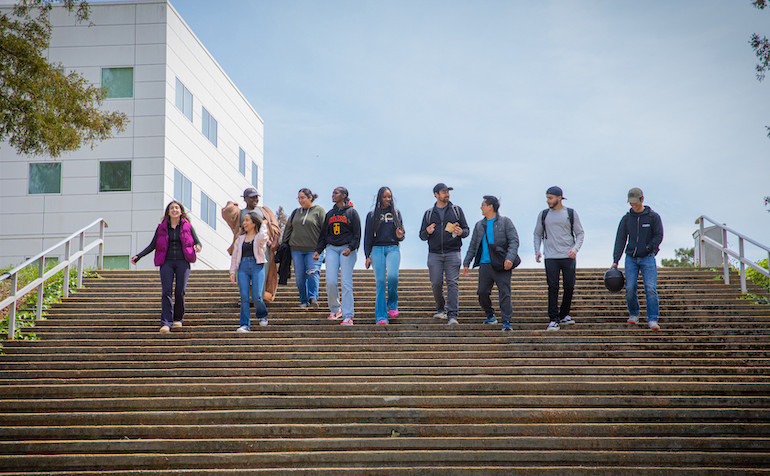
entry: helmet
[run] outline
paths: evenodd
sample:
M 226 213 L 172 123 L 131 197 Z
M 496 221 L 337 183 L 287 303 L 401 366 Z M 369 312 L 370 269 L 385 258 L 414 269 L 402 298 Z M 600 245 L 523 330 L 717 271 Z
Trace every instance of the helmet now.
M 616 268 L 611 268 L 605 272 L 604 277 L 604 282 L 605 286 L 610 292 L 615 293 L 620 292 L 624 288 L 625 282 L 624 274 L 620 269 Z

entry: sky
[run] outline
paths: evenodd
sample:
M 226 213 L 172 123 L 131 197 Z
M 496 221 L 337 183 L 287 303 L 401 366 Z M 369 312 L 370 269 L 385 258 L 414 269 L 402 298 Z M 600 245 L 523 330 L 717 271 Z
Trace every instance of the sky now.
M 587 233 L 578 258 L 578 267 L 609 267 L 618 221 L 628 211 L 627 190 L 642 187 L 646 203 L 661 215 L 666 233 L 657 259 L 673 257 L 675 248 L 692 247 L 696 218 L 704 214 L 762 243 L 770 244 L 770 216 L 762 198 L 770 194 L 770 142 L 764 125 L 770 125 L 770 78 L 760 83 L 755 76 L 756 56 L 747 41 L 754 32 L 770 36 L 770 9 L 761 12 L 747 0 L 578 1 L 326 0 L 172 0 L 172 4 L 264 120 L 264 205 L 289 211 L 297 207 L 297 190 L 306 186 L 319 195 L 316 203 L 329 210 L 333 187 L 345 186 L 362 219 L 372 207 L 378 187 L 388 185 L 404 218 L 407 236 L 401 247 L 401 268 L 425 268 L 428 246 L 417 237 L 422 216 L 436 201 L 431 190 L 438 181 L 453 187 L 451 202 L 463 208 L 471 227 L 479 218 L 483 194 L 500 197 L 500 213 L 512 219 L 519 233 L 522 267 L 536 267 L 532 235 L 538 212 L 546 207 L 545 190 L 554 184 L 563 187 L 566 205 L 576 210 Z M 749 258 L 762 259 L 767 254 L 747 247 Z M 364 266 L 362 251 L 356 267 Z

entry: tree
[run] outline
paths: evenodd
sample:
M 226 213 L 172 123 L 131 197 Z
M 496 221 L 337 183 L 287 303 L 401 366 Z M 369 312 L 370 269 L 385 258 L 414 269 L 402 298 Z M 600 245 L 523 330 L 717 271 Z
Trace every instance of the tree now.
M 770 40 L 767 36 L 760 37 L 757 33 L 753 33 L 749 42 L 754 50 L 759 62 L 755 65 L 757 79 L 761 82 L 765 77 L 766 72 L 770 69 Z M 769 1 L 765 0 L 755 0 L 751 3 L 757 8 L 761 10 L 765 9 Z M 768 137 L 770 137 L 770 126 L 766 126 L 768 133 Z
M 124 130 L 128 118 L 124 113 L 100 111 L 99 107 L 107 92 L 91 84 L 75 71 L 66 72 L 62 65 L 49 62 L 43 54 L 49 45 L 52 29 L 49 16 L 53 3 L 61 3 L 82 22 L 89 19 L 89 6 L 84 0 L 21 0 L 11 11 L 0 12 L 0 104 L 0 141 L 7 141 L 21 154 L 60 156 L 63 152 L 76 150 L 89 141 L 92 148 L 96 142 L 107 139 Z
M 695 267 L 694 248 L 680 248 L 675 251 L 675 259 L 662 259 L 662 265 L 665 267 Z
M 764 199 L 765 206 L 766 206 L 770 205 L 770 196 L 765 196 Z M 767 211 L 770 213 L 770 210 Z

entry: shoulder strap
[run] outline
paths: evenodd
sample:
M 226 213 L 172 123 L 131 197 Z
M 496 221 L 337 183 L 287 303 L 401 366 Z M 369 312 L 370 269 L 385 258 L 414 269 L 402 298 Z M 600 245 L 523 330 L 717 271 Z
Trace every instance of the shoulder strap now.
M 456 217 L 457 221 L 459 221 L 460 217 L 460 215 L 458 211 L 458 207 L 456 205 L 452 204 L 452 207 Z
M 543 230 L 543 239 L 547 239 L 547 234 L 545 224 L 545 220 L 547 215 L 549 211 L 549 209 L 544 209 L 541 214 L 541 223 Z
M 567 210 L 570 223 L 571 236 L 575 237 L 574 236 L 574 211 L 573 209 L 568 207 Z

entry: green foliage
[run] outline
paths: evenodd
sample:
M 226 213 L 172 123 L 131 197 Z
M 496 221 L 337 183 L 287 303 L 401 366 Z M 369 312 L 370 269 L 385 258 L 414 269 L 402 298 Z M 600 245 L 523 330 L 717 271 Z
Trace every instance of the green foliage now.
M 747 267 L 746 270 L 746 274 L 749 280 L 750 280 L 755 284 L 764 288 L 767 288 L 769 285 L 768 278 L 759 272 L 751 268 Z M 756 262 L 757 265 L 766 269 L 768 268 L 768 258 L 764 259 L 764 260 Z
M 15 339 L 28 340 L 37 340 L 35 333 L 22 333 L 23 329 L 35 326 L 36 314 L 35 316 L 38 292 L 36 290 L 29 293 L 18 301 L 14 333 Z M 50 278 L 44 285 L 43 300 L 43 320 L 52 304 L 61 302 L 63 294 L 63 287 L 64 269 Z M 18 275 L 18 289 L 22 288 L 33 281 L 38 277 L 38 267 L 33 263 L 20 271 Z M 8 332 L 8 309 L 6 308 L 0 313 L 0 339 L 6 339 Z M 0 282 L 0 301 L 10 296 L 11 288 L 10 278 Z M 77 269 L 71 269 L 69 278 L 71 294 L 77 292 L 76 286 L 77 282 Z M 98 274 L 89 270 L 84 270 L 83 274 L 84 278 L 99 278 Z M 46 271 L 51 269 L 57 264 L 53 262 L 45 265 Z M 5 272 L 9 271 L 12 267 L 0 271 Z
M 675 259 L 662 259 L 662 266 L 667 267 L 695 267 L 694 252 L 694 248 L 680 248 L 675 251 Z
M 758 62 L 755 67 L 757 80 L 762 81 L 765 77 L 767 71 L 770 70 L 770 39 L 765 36 L 760 37 L 758 34 L 754 33 L 750 38 L 749 43 L 757 56 Z M 764 10 L 768 4 L 767 0 L 754 0 L 752 3 L 757 9 Z M 770 126 L 766 126 L 768 133 L 768 137 L 770 137 Z
M 58 157 L 64 152 L 78 149 L 87 141 L 94 147 L 95 142 L 110 138 L 115 133 L 123 131 L 128 120 L 126 115 L 120 112 L 101 112 L 98 107 L 106 95 L 106 91 L 90 84 L 84 77 L 73 71 L 67 72 L 61 64 L 51 64 L 46 57 L 51 35 L 50 12 L 53 3 L 61 3 L 71 12 L 76 11 L 78 21 L 87 21 L 89 13 L 88 4 L 82 0 L 22 0 L 14 7 L 12 15 L 6 12 L 0 13 L 0 104 L 0 141 L 6 140 L 20 153 Z

